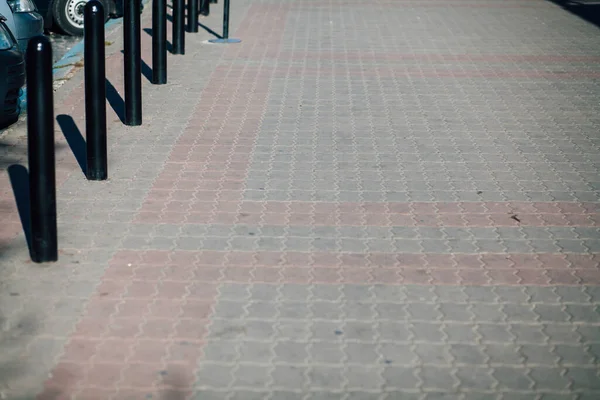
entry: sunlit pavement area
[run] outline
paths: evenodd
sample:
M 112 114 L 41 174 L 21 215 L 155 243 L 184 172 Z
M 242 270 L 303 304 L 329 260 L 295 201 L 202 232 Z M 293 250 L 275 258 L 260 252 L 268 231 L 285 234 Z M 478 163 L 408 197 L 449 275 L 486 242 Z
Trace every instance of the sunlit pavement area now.
M 186 35 L 186 55 L 169 57 L 167 85 L 154 86 L 143 80 L 143 126 L 126 128 L 122 123 L 123 67 L 120 32 L 108 39 L 117 44 L 107 47 L 107 77 L 115 91 L 109 91 L 109 182 L 87 182 L 64 136 L 86 135 L 81 70 L 55 93 L 56 114 L 72 122 L 56 126 L 60 260 L 45 266 L 31 263 L 6 167 L 25 162 L 22 124 L 0 146 L 1 279 L 0 388 L 7 399 L 194 399 L 521 400 L 591 400 L 600 398 L 600 29 L 556 3 L 542 0 L 233 0 L 230 36 L 242 39 L 240 44 L 210 45 L 208 31 Z M 201 23 L 220 33 L 222 0 Z M 146 75 L 151 65 L 151 36 L 141 33 Z M 142 17 L 143 28 L 152 26 L 149 6 Z

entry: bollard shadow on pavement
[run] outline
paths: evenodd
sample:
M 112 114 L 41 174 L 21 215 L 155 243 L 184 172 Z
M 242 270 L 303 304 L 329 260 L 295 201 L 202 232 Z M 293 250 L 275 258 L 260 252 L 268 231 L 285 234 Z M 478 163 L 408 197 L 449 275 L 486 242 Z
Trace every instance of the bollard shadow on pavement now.
M 86 173 L 86 143 L 76 123 L 71 116 L 61 114 L 56 117 L 56 119 L 62 132 L 82 171 L 85 176 Z
M 223 37 L 212 30 L 208 27 L 201 23 L 197 24 L 203 29 L 210 34 L 214 36 L 218 39 L 223 39 Z
M 106 98 L 110 105 L 121 121 L 123 123 L 125 123 L 125 105 L 123 99 L 117 90 L 107 78 L 106 80 Z
M 29 175 L 27 169 L 22 165 L 18 164 L 14 164 L 8 167 L 8 172 L 18 212 L 29 251 L 31 251 L 31 228 L 30 205 L 29 182 Z
M 150 66 L 142 59 L 141 60 L 141 70 L 142 74 L 148 81 L 148 82 L 152 83 L 152 70 Z
M 222 39 L 223 37 L 205 25 L 199 22 L 198 25 L 201 28 L 205 30 L 205 31 L 219 39 Z M 168 22 L 169 20 L 172 24 L 173 20 L 172 15 L 168 14 L 166 15 Z M 186 31 L 187 33 L 187 29 L 186 27 Z
M 574 0 L 548 0 L 551 2 L 559 6 L 565 10 L 594 25 L 600 28 L 600 2 L 597 0 L 580 0 L 578 1 Z
M 148 82 L 152 83 L 152 70 L 150 66 L 142 59 L 141 60 L 141 72 L 144 77 L 148 80 Z M 124 50 L 121 50 L 121 53 L 124 54 Z
M 166 47 L 168 52 L 172 53 L 172 45 L 170 41 L 168 39 L 166 42 Z M 143 31 L 151 37 L 153 36 L 153 32 L 152 28 L 144 28 Z

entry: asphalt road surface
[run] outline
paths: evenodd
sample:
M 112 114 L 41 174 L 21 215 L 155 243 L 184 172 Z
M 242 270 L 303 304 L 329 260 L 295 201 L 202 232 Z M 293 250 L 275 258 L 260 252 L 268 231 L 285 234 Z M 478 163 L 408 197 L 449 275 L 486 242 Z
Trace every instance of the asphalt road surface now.
M 84 38 L 81 36 L 72 36 L 57 34 L 59 33 L 49 32 L 48 35 L 51 39 L 53 51 L 53 63 L 55 63 L 61 59 L 71 48 Z

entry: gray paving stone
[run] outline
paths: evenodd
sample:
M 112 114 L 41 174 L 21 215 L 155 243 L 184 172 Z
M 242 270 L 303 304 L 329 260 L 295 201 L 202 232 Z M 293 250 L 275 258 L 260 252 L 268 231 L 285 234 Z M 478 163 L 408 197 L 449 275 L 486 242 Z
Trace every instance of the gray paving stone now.
M 234 343 L 227 341 L 209 341 L 205 346 L 203 350 L 203 355 L 205 360 L 209 361 L 218 362 L 232 362 L 236 361 L 239 357 L 239 353 L 237 347 Z
M 458 367 L 456 371 L 456 377 L 460 383 L 461 390 L 486 391 L 493 390 L 496 383 L 496 381 L 492 376 L 490 368 L 484 367 L 466 366 L 464 367 Z
M 410 392 L 406 391 L 390 391 L 384 395 L 383 399 L 386 400 L 395 400 L 400 399 L 415 400 L 419 400 L 423 397 L 421 393 Z
M 315 286 L 310 289 L 312 296 L 314 300 L 334 301 L 338 301 L 343 296 L 341 291 L 342 287 L 337 285 L 328 285 L 326 286 Z
M 286 283 L 279 287 L 279 291 L 281 295 L 281 301 L 305 301 L 311 295 L 310 290 L 310 286 L 306 285 Z
M 239 358 L 239 362 L 246 362 L 250 363 L 253 362 L 267 364 L 271 362 L 275 356 L 272 343 L 256 342 L 251 342 L 249 341 L 240 343 L 238 348 Z
M 600 343 L 600 326 L 588 325 L 578 325 L 576 328 L 577 333 L 581 336 L 584 343 Z
M 422 382 L 422 387 L 428 389 L 441 389 L 447 392 L 452 391 L 459 383 L 454 376 L 451 368 L 447 368 L 435 366 L 421 366 L 417 373 Z
M 515 324 L 510 326 L 510 332 L 514 337 L 516 343 L 526 343 L 537 344 L 546 342 L 549 338 L 544 331 L 544 326 L 540 325 L 535 325 Z
M 524 360 L 523 356 L 519 353 L 517 348 L 513 345 L 507 345 L 501 344 L 489 343 L 484 346 L 484 351 L 488 358 L 488 362 L 491 364 L 514 365 L 518 365 L 523 364 Z
M 245 334 L 246 330 L 245 326 L 243 322 L 239 320 L 232 320 L 214 319 L 211 324 L 209 334 L 209 338 L 215 339 L 226 340 L 232 340 L 240 337 Z
M 498 389 L 519 390 L 527 390 L 533 388 L 534 382 L 529 377 L 526 369 L 517 367 L 495 367 L 493 373 L 494 378 L 498 381 Z
M 452 323 L 448 324 L 444 324 L 439 331 L 432 332 L 432 340 L 439 342 L 443 342 L 447 340 L 450 342 L 457 342 L 461 343 L 466 342 L 474 342 L 478 340 L 478 335 L 476 331 L 474 326 L 470 325 L 462 324 L 455 324 Z M 438 337 L 438 332 L 439 332 L 444 336 Z
M 501 395 L 499 394 L 485 393 L 469 392 L 464 394 L 463 395 L 463 399 L 466 400 L 497 400 L 499 399 Z M 514 393 L 510 393 L 511 396 Z
M 347 362 L 351 363 L 355 363 L 363 365 L 376 364 L 380 358 L 376 350 L 374 345 L 369 343 L 355 343 L 351 342 L 345 344 L 344 351 L 347 358 Z
M 472 313 L 462 304 L 443 303 L 439 305 L 439 309 L 445 321 L 455 321 L 466 322 L 471 321 L 474 317 Z
M 247 299 L 250 297 L 250 293 L 249 289 L 247 285 L 235 284 L 231 284 L 227 283 L 229 284 L 224 284 L 218 287 L 219 297 L 220 299 L 231 300 L 237 300 L 242 301 Z
M 487 360 L 487 356 L 480 347 L 475 345 L 469 344 L 451 344 L 449 350 L 450 353 L 456 363 L 465 364 L 475 365 L 484 364 Z
M 596 305 L 580 304 L 567 304 L 565 307 L 565 312 L 571 316 L 571 321 L 576 322 L 596 323 L 600 322 L 600 306 Z
M 223 366 L 221 365 L 204 363 L 199 367 L 197 375 L 198 379 L 198 384 L 209 388 L 220 389 L 224 387 L 228 387 L 230 385 L 233 378 L 231 366 Z
M 571 318 L 570 314 L 565 311 L 563 311 L 563 307 L 558 305 L 544 304 L 536 304 L 534 307 L 534 311 L 538 316 L 539 320 L 545 322 L 568 322 Z M 578 309 L 574 309 L 575 312 L 579 311 Z M 581 311 L 590 311 L 585 309 Z
M 309 319 L 311 315 L 311 312 L 308 304 L 299 302 L 286 302 L 277 304 L 278 316 L 282 319 Z
M 367 320 L 365 321 L 373 320 L 377 314 L 376 306 L 368 303 L 361 303 L 353 302 L 351 303 L 343 303 L 341 309 L 345 319 Z M 384 309 L 385 309 L 384 315 L 389 318 L 397 318 L 398 314 L 396 312 L 397 308 L 393 307 L 396 305 L 385 305 Z
M 508 327 L 504 325 L 495 324 L 479 323 L 473 328 L 477 333 L 481 339 L 479 339 L 483 342 L 500 343 L 506 343 L 514 341 L 514 335 L 510 333 Z
M 231 397 L 228 397 L 228 399 L 235 400 L 242 400 L 246 399 L 251 400 L 256 400 L 263 399 L 269 396 L 269 392 L 263 392 L 247 391 L 239 390 L 241 391 L 236 390 Z M 199 395 L 198 400 L 202 399 L 201 395 L 200 397 Z M 281 398 L 287 398 L 285 397 L 278 397 Z
M 313 317 L 317 319 L 323 319 L 327 320 L 336 319 L 340 319 L 341 310 L 339 303 L 321 302 L 314 302 L 311 309 Z
M 244 302 L 238 301 L 221 300 L 215 307 L 215 314 L 222 318 L 233 319 L 240 318 L 244 317 L 247 313 L 245 309 L 246 304 Z
M 590 368 L 574 367 L 570 367 L 566 369 L 565 375 L 572 383 L 572 387 L 576 388 L 583 391 L 588 390 L 599 390 L 600 386 L 600 381 L 598 373 L 598 369 L 595 367 Z
M 279 342 L 273 346 L 273 350 L 275 355 L 274 361 L 278 363 L 303 364 L 308 357 L 308 355 L 306 343 L 298 342 L 287 341 Z
M 307 340 L 311 335 L 311 330 L 313 327 L 306 321 L 298 320 L 300 321 L 291 321 L 278 321 L 276 327 L 277 337 L 284 339 L 297 340 Z
M 350 390 L 381 390 L 383 382 L 381 375 L 381 368 L 375 368 L 371 366 L 366 367 L 364 366 L 351 365 L 346 368 L 344 376 L 346 382 L 346 388 Z
M 271 380 L 269 374 L 272 368 L 253 364 L 240 364 L 233 373 L 234 377 L 234 382 L 232 383 L 236 386 L 256 388 L 257 389 L 265 388 L 270 384 Z
M 547 391 L 561 391 L 566 390 L 569 386 L 569 380 L 564 375 L 564 370 L 558 368 L 538 367 L 530 368 L 529 376 L 535 383 L 536 389 Z
M 304 388 L 305 375 L 307 372 L 305 367 L 294 366 L 284 365 L 277 365 L 272 372 L 273 385 L 276 387 L 282 387 L 289 390 L 298 390 Z
M 343 326 L 342 331 L 344 332 L 344 336 L 346 340 L 355 340 L 363 342 L 374 342 L 376 337 L 379 337 L 379 333 L 375 324 L 369 322 L 349 321 Z
M 320 321 L 317 323 L 313 323 L 310 327 L 311 333 L 311 337 L 313 340 L 317 340 L 334 342 L 342 340 L 343 331 L 341 329 L 343 325 L 339 322 L 325 322 Z
M 206 390 L 202 389 L 200 390 L 195 390 L 193 396 L 194 400 L 205 400 L 203 399 L 212 400 L 227 400 L 230 394 L 226 392 L 222 392 L 211 390 Z
M 525 289 L 526 293 L 528 293 L 531 297 L 531 301 L 537 303 L 543 303 L 548 304 L 548 303 L 552 304 L 560 302 L 560 296 L 556 292 L 556 288 L 552 287 L 538 287 L 530 286 Z
M 310 357 L 310 361 L 315 363 L 332 364 L 341 364 L 346 357 L 342 348 L 340 344 L 338 344 L 327 342 L 317 342 L 307 345 L 307 350 Z
M 560 357 L 560 364 L 588 365 L 593 363 L 593 357 L 582 345 L 576 345 L 558 344 L 553 348 L 553 353 Z
M 310 368 L 307 375 L 311 386 L 316 389 L 341 390 L 345 382 L 344 375 L 344 368 L 336 366 L 325 366 L 315 365 Z
M 519 350 L 525 359 L 526 364 L 531 364 L 554 365 L 558 362 L 558 358 L 556 354 L 553 354 L 550 347 L 545 345 L 529 344 L 522 344 Z
M 246 305 L 246 312 L 245 317 L 251 319 L 271 319 L 275 318 L 278 314 L 277 308 L 275 304 L 270 302 L 256 301 L 258 302 L 252 302 Z

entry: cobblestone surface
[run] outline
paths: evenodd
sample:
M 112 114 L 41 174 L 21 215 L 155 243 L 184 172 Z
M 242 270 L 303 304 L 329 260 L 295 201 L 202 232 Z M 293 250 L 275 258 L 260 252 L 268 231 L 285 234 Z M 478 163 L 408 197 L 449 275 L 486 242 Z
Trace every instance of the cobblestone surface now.
M 587 400 L 600 398 L 600 153 L 598 108 L 600 68 L 600 31 L 552 3 L 540 0 L 375 0 L 368 3 L 357 0 L 240 0 L 232 4 L 232 35 L 244 41 L 236 46 L 207 45 L 208 31 L 186 36 L 186 56 L 169 56 L 169 85 L 153 86 L 144 80 L 144 126 L 124 128 L 116 111 L 109 109 L 110 181 L 86 182 L 57 125 L 57 164 L 60 262 L 46 266 L 31 265 L 5 167 L 14 162 L 24 163 L 22 126 L 0 146 L 2 194 L 0 323 L 0 391 L 9 399 L 166 399 L 515 400 Z M 72 116 L 74 125 L 84 128 L 81 72 L 57 91 L 56 114 Z M 107 46 L 107 77 L 117 93 L 122 93 L 122 56 L 117 45 Z M 201 23 L 214 30 L 221 22 L 220 2 Z M 150 36 L 143 32 L 142 53 L 147 65 L 151 61 Z M 152 17 L 147 9 L 141 22 L 149 28 Z M 112 43 L 123 43 L 115 31 Z

